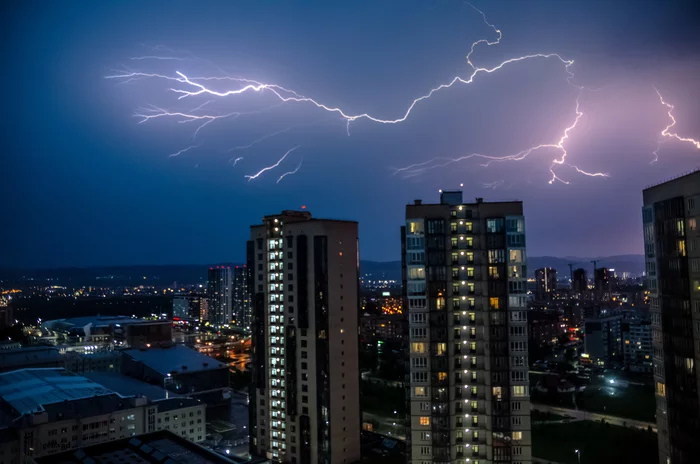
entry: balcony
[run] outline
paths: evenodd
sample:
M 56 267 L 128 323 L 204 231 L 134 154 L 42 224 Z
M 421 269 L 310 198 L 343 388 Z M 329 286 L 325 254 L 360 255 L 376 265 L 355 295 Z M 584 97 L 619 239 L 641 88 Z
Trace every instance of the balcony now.
M 457 437 L 455 441 L 457 443 L 462 443 L 464 442 L 464 438 L 461 436 L 459 437 Z
M 456 453 L 456 458 L 460 458 L 464 457 L 464 452 L 463 452 L 460 451 Z

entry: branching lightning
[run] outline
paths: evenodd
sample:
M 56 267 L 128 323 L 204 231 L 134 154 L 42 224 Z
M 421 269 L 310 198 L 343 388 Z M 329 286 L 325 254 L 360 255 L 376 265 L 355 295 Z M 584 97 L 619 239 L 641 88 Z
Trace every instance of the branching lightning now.
M 543 143 L 506 156 L 496 156 L 474 153 L 456 158 L 438 158 L 396 169 L 394 174 L 400 173 L 406 177 L 418 176 L 428 170 L 442 167 L 472 158 L 484 159 L 482 166 L 488 167 L 493 162 L 521 161 L 536 151 L 546 149 L 558 151 L 559 155 L 552 160 L 549 169 L 551 175 L 550 184 L 559 181 L 565 184 L 570 183 L 557 176 L 559 166 L 567 166 L 574 169 L 579 174 L 592 177 L 608 177 L 606 173 L 586 171 L 566 161 L 568 154 L 565 144 L 583 116 L 580 106 L 581 94 L 585 89 L 572 83 L 575 74 L 570 70 L 575 61 L 565 59 L 557 53 L 537 53 L 509 58 L 492 67 L 477 66 L 471 59 L 478 45 L 494 46 L 499 44 L 503 36 L 501 31 L 489 22 L 482 11 L 468 4 L 482 16 L 484 23 L 496 33 L 496 40 L 480 39 L 472 43 L 466 58 L 468 64 L 471 68 L 471 73 L 465 77 L 457 76 L 446 82 L 435 87 L 412 101 L 403 112 L 392 118 L 374 116 L 367 113 L 351 113 L 339 107 L 323 103 L 277 84 L 265 83 L 247 78 L 230 76 L 206 76 L 192 77 L 181 71 L 176 71 L 174 75 L 128 71 L 116 73 L 105 78 L 128 82 L 137 79 L 151 79 L 164 80 L 173 84 L 168 90 L 177 95 L 178 101 L 204 95 L 215 100 L 224 100 L 246 94 L 267 94 L 277 99 L 281 103 L 301 103 L 310 105 L 326 112 L 337 114 L 346 122 L 348 134 L 351 123 L 362 119 L 381 124 L 397 124 L 406 121 L 419 103 L 429 99 L 436 93 L 454 86 L 472 84 L 478 76 L 497 72 L 508 65 L 528 60 L 543 60 L 554 59 L 563 64 L 567 83 L 577 90 L 575 117 L 556 143 Z M 142 123 L 161 117 L 175 118 L 179 123 L 199 121 L 194 137 L 206 126 L 216 120 L 230 118 L 237 118 L 245 113 L 235 111 L 221 114 L 212 114 L 201 111 L 209 101 L 189 111 L 172 111 L 153 106 L 141 110 L 136 115 Z M 234 147 L 231 151 L 247 149 L 271 137 L 289 131 L 291 127 L 262 137 L 248 144 Z M 264 168 L 255 174 L 245 176 L 250 182 L 265 172 L 278 166 L 296 147 L 288 151 L 276 164 Z M 700 148 L 700 143 L 690 139 L 684 139 L 667 132 L 676 123 L 671 113 L 673 107 L 661 100 L 668 107 L 673 123 L 664 130 L 663 135 L 693 142 Z M 170 56 L 148 55 L 131 59 L 138 60 L 169 60 L 186 61 Z M 233 86 L 220 90 L 210 87 L 210 82 Z M 284 173 L 278 180 L 296 172 Z M 234 166 L 242 158 L 236 158 L 233 162 Z M 174 156 L 192 148 L 188 147 Z
M 278 179 L 276 183 L 279 184 L 280 181 L 285 177 L 289 175 L 292 175 L 297 173 L 301 167 L 303 162 L 303 161 L 304 160 L 300 161 L 298 165 L 293 171 L 289 171 L 282 174 Z
M 249 181 L 253 180 L 257 178 L 264 173 L 277 167 L 283 162 L 288 155 L 300 146 L 295 146 L 286 152 L 277 162 L 272 165 L 263 168 L 255 174 L 251 175 L 246 175 L 245 177 Z
M 167 156 L 170 157 L 176 157 L 192 149 L 199 147 L 201 145 L 192 145 L 178 151 Z
M 666 102 L 663 98 L 658 89 L 654 85 L 654 88 L 660 100 L 661 104 L 668 108 L 668 115 L 671 121 L 662 131 L 661 134 L 664 137 L 672 138 L 680 141 L 689 143 L 693 144 L 696 148 L 700 149 L 700 141 L 692 138 L 687 138 L 679 136 L 676 132 L 670 132 L 670 129 L 675 126 L 677 122 L 673 114 L 674 106 Z M 658 158 L 658 154 L 659 146 L 654 153 Z

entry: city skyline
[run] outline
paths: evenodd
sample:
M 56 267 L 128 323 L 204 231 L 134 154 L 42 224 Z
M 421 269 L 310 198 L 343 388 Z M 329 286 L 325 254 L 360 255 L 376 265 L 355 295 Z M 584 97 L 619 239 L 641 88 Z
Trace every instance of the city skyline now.
M 582 2 L 474 3 L 486 16 L 460 2 L 415 2 L 318 5 L 314 3 L 220 4 L 196 14 L 186 2 L 172 2 L 167 10 L 157 6 L 85 4 L 78 15 L 47 3 L 35 8 L 4 4 L 14 22 L 6 29 L 9 62 L 19 73 L 2 76 L 15 119 L 1 129 L 10 154 L 2 159 L 3 171 L 14 173 L 2 185 L 10 226 L 3 229 L 4 262 L 11 267 L 45 267 L 242 261 L 247 226 L 266 212 L 307 207 L 314 215 L 359 221 L 363 257 L 383 262 L 399 255 L 400 205 L 463 185 L 466 199 L 522 200 L 528 221 L 528 248 L 533 256 L 596 256 L 642 252 L 640 189 L 696 167 L 700 149 L 684 139 L 700 138 L 699 116 L 691 103 L 700 93 L 697 83 L 699 33 L 690 22 L 697 7 L 683 1 L 666 5 L 642 3 L 632 10 L 623 3 Z M 385 124 L 363 119 L 351 121 L 303 103 L 283 104 L 270 94 L 222 102 L 200 95 L 180 99 L 167 88 L 190 92 L 197 87 L 179 81 L 104 79 L 122 73 L 159 70 L 169 76 L 236 75 L 277 84 L 351 114 L 366 113 L 380 119 L 400 118 L 410 102 L 456 76 L 471 76 L 466 54 L 475 66 L 490 69 L 507 60 L 533 53 L 561 56 L 512 63 L 493 73 L 479 73 L 472 83 L 449 88 L 419 102 L 404 123 Z M 145 121 L 135 115 L 154 114 L 151 105 L 183 110 L 258 112 L 200 126 L 165 118 Z M 500 158 L 540 144 L 548 145 L 520 161 L 467 160 L 420 172 L 395 170 L 434 159 L 458 158 L 475 152 Z M 568 158 L 554 170 L 561 180 L 549 185 L 551 159 L 561 159 L 563 145 Z M 39 86 L 17 76 L 45 75 L 49 63 L 53 77 Z M 196 217 L 218 215 L 218 227 L 204 228 Z M 571 166 L 590 173 L 607 173 L 609 177 L 586 177 Z M 263 167 L 274 166 L 286 152 L 286 160 L 257 177 Z M 575 121 L 564 142 L 557 141 Z

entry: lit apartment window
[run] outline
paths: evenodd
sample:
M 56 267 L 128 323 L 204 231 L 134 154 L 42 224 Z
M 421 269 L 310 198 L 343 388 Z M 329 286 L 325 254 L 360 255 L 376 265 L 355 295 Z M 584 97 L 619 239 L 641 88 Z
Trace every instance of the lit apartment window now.
M 519 431 L 515 431 L 517 432 L 513 432 L 512 435 L 513 440 L 522 440 L 523 433 Z
M 427 395 L 427 391 L 426 387 L 414 387 L 414 397 L 426 397 Z
M 411 352 L 414 353 L 425 353 L 426 351 L 426 343 L 422 343 L 414 342 L 415 343 L 411 343 Z
M 428 416 L 421 416 L 419 419 L 419 424 L 423 426 L 429 426 L 430 424 L 430 417 Z
M 526 387 L 521 385 L 522 386 L 513 386 L 513 396 L 516 397 L 522 397 L 527 395 Z

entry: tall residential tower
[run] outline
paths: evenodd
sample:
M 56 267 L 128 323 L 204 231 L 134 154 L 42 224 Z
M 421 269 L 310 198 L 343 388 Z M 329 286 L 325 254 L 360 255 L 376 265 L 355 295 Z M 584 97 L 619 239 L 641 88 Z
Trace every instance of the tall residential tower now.
M 700 454 L 700 394 L 697 364 L 700 360 L 700 227 L 700 169 L 690 174 L 643 190 L 643 224 L 646 264 L 646 286 L 650 293 L 653 363 L 656 391 L 659 462 L 663 464 L 686 464 L 698 462 Z
M 232 287 L 231 270 L 230 266 L 216 266 L 209 268 L 208 274 L 207 291 L 208 308 L 207 309 L 207 320 L 212 324 L 217 326 L 230 324 L 232 319 Z
M 527 284 L 524 220 L 522 202 L 485 202 L 479 198 L 472 204 L 462 203 L 462 192 L 441 192 L 440 204 L 424 204 L 419 200 L 406 207 L 406 224 L 402 229 L 402 260 L 404 268 L 404 296 L 409 319 L 409 362 L 408 396 L 409 408 L 407 446 L 411 463 L 477 463 L 496 462 L 531 463 L 530 408 L 528 380 L 527 338 Z
M 248 287 L 250 279 L 248 265 L 235 266 L 233 276 L 233 309 L 232 314 L 235 321 L 235 325 L 242 328 L 249 328 L 251 323 L 251 311 L 250 292 Z
M 273 461 L 294 464 L 348 464 L 359 461 L 361 418 L 359 405 L 358 326 L 359 262 L 358 239 L 358 223 L 349 221 L 314 219 L 309 212 L 284 211 L 278 215 L 264 217 L 262 225 L 251 226 L 251 239 L 248 243 L 248 268 L 250 273 L 253 309 L 252 344 L 252 381 L 250 393 L 250 450 L 253 455 L 265 456 Z

